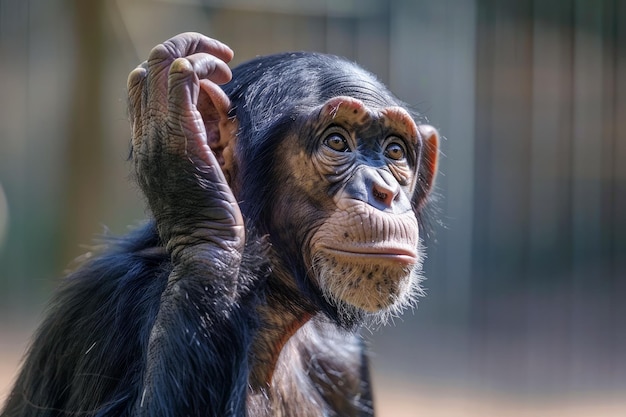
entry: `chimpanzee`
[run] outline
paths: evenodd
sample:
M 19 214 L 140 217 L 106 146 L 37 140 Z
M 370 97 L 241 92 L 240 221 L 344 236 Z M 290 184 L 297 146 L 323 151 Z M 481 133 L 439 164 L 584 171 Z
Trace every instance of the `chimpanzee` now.
M 366 321 L 382 322 L 414 303 L 418 295 L 422 255 L 419 235 L 420 213 L 429 196 L 437 168 L 438 135 L 435 129 L 423 124 L 372 75 L 344 58 L 314 53 L 287 53 L 257 58 L 230 71 L 226 64 L 234 54 L 226 45 L 198 34 L 185 32 L 154 48 L 146 61 L 130 74 L 128 88 L 134 172 L 153 219 L 124 238 L 111 241 L 104 253 L 87 261 L 65 279 L 34 339 L 2 416 L 367 416 L 374 415 L 366 354 L 357 328 Z

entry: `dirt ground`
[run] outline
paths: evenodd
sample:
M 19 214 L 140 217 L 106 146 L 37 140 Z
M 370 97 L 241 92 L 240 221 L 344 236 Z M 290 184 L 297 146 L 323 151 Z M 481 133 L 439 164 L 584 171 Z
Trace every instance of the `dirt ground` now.
M 626 416 L 626 400 L 617 400 L 615 396 L 604 398 L 597 396 L 579 396 L 575 398 L 557 398 L 538 402 L 518 397 L 471 392 L 467 389 L 458 389 L 431 385 L 414 381 L 410 381 L 387 374 L 374 374 L 377 415 L 381 417 L 417 417 L 421 416 L 436 417 L 593 417 L 617 417 Z M 15 325 L 14 328 L 0 328 L 0 406 L 4 402 L 19 366 L 19 362 L 31 332 L 30 325 L 22 326 Z

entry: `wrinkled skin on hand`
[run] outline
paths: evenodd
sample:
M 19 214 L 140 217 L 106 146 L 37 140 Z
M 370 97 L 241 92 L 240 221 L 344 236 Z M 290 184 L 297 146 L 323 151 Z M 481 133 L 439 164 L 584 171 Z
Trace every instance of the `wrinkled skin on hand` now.
M 236 267 L 245 241 L 245 232 L 242 216 L 235 198 L 213 153 L 208 145 L 209 135 L 218 134 L 216 114 L 201 114 L 200 108 L 209 108 L 226 115 L 229 105 L 228 98 L 217 85 L 230 81 L 231 72 L 226 63 L 234 57 L 232 50 L 220 42 L 195 33 L 184 33 L 154 47 L 148 59 L 131 73 L 128 80 L 129 106 L 132 135 L 133 161 L 138 182 L 156 219 L 159 233 L 175 265 L 211 267 L 217 259 L 223 262 L 225 267 Z

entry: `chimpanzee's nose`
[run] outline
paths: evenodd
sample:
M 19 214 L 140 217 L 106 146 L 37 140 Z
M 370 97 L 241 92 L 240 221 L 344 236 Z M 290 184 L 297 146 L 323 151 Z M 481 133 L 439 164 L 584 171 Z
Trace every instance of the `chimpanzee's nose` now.
M 391 185 L 386 184 L 382 181 L 374 181 L 372 188 L 371 195 L 373 199 L 379 203 L 381 203 L 387 208 L 391 208 L 392 204 L 397 198 L 399 194 L 399 187 L 397 184 Z

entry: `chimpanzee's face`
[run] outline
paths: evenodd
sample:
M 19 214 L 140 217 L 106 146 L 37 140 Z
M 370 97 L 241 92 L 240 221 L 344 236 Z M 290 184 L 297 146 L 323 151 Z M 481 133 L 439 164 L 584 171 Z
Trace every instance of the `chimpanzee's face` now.
M 436 135 L 424 139 L 408 112 L 399 106 L 375 107 L 353 98 L 341 96 L 329 100 L 313 111 L 305 125 L 286 138 L 276 155 L 280 171 L 290 173 L 279 178 L 292 198 L 281 201 L 280 206 L 290 206 L 289 213 L 278 214 L 273 227 L 294 235 L 293 241 L 301 243 L 305 263 L 310 270 L 309 276 L 328 301 L 338 308 L 340 315 L 363 311 L 376 314 L 383 320 L 390 314 L 396 314 L 415 301 L 420 292 L 419 277 L 422 261 L 418 223 L 413 204 L 424 140 L 437 141 Z

